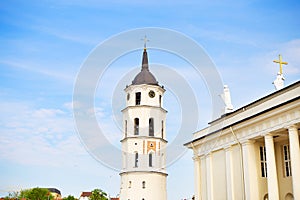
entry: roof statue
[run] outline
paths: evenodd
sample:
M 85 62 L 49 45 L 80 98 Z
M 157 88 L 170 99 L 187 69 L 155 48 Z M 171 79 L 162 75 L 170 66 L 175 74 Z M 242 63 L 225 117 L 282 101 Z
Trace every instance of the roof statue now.
M 158 82 L 152 73 L 149 71 L 148 58 L 146 44 L 149 41 L 145 35 L 144 42 L 144 48 L 142 62 L 141 72 L 138 73 L 132 82 L 132 85 L 146 84 L 153 85 L 158 85 Z
M 225 113 L 227 113 L 232 112 L 234 108 L 233 107 L 233 106 L 231 102 L 231 97 L 229 87 L 226 85 L 224 85 L 224 92 L 221 96 L 225 104 Z
M 280 67 L 279 69 L 279 73 L 278 71 L 277 76 L 273 83 L 275 87 L 276 90 L 279 90 L 283 88 L 284 87 L 284 83 L 285 77 L 284 79 L 283 74 L 282 65 L 286 65 L 289 63 L 282 61 L 282 58 L 280 54 L 279 55 L 279 60 L 275 60 L 272 62 L 277 63 L 278 63 Z

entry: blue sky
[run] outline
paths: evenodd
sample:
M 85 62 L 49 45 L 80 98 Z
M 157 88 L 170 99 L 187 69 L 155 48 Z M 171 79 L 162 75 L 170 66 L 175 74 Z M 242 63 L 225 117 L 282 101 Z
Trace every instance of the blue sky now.
M 103 166 L 85 150 L 76 132 L 72 111 L 72 99 L 74 83 L 83 62 L 97 45 L 114 35 L 131 29 L 147 27 L 158 27 L 172 29 L 182 33 L 199 43 L 214 62 L 225 84 L 230 86 L 233 106 L 237 108 L 274 91 L 273 82 L 279 67 L 272 62 L 280 53 L 289 64 L 284 67 L 285 84 L 287 85 L 299 80 L 300 70 L 300 3 L 296 1 L 223 0 L 199 1 L 123 1 L 70 0 L 20 1 L 11 0 L 0 2 L 1 47 L 0 52 L 0 173 L 0 196 L 6 195 L 8 191 L 31 187 L 57 187 L 65 195 L 71 194 L 78 197 L 81 191 L 87 191 L 97 188 L 101 188 L 113 196 L 118 195 L 120 179 L 117 172 Z M 139 67 L 141 59 L 141 52 L 136 51 L 123 56 L 112 64 L 103 79 L 106 83 L 99 86 L 95 100 L 98 121 L 105 130 L 113 133 L 107 138 L 118 147 L 119 135 L 118 123 L 113 120 L 111 105 L 112 92 L 122 74 Z M 180 59 L 167 53 L 148 49 L 150 63 L 161 63 L 172 67 L 188 81 L 196 95 L 200 112 L 198 128 L 202 128 L 211 120 L 210 97 L 203 81 L 187 69 L 187 64 Z M 191 197 L 193 193 L 193 170 L 192 153 L 188 153 L 168 168 L 168 197 L 173 200 Z M 180 106 L 176 100 L 176 95 L 170 92 L 165 99 L 165 105 L 168 112 L 168 132 L 178 132 L 180 120 Z M 170 140 L 175 136 L 170 133 Z

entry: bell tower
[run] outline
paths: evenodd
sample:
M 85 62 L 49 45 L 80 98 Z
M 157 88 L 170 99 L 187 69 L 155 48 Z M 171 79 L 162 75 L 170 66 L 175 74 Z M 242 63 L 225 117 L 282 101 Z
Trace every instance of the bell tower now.
M 122 169 L 120 174 L 121 178 L 120 200 L 167 200 L 167 195 L 166 182 L 167 177 L 166 168 L 166 147 L 167 143 L 166 136 L 166 116 L 167 112 L 163 107 L 163 96 L 166 89 L 159 85 L 154 76 L 149 70 L 147 50 L 145 45 L 144 47 L 141 70 L 136 76 L 130 85 L 125 88 L 126 96 L 126 107 L 122 110 L 123 118 L 123 135 L 121 140 L 122 146 Z

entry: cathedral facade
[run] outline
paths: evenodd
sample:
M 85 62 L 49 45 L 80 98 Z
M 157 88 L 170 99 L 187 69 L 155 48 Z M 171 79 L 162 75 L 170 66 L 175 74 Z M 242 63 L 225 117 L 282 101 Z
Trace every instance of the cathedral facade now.
M 209 126 L 195 133 L 192 140 L 184 145 L 194 152 L 193 160 L 194 164 L 195 200 L 238 200 L 243 199 L 250 200 L 254 199 L 269 200 L 285 200 L 300 199 L 300 161 L 299 138 L 300 116 L 300 81 L 280 89 L 239 109 L 225 114 L 219 118 L 209 123 Z

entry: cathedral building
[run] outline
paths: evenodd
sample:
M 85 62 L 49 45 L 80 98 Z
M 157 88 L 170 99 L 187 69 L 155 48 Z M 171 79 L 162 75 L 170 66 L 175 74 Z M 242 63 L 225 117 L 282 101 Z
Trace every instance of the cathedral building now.
M 274 82 L 277 91 L 257 100 L 234 111 L 228 112 L 219 118 L 209 123 L 209 126 L 193 134 L 193 139 L 184 145 L 193 151 L 195 196 L 196 200 L 275 200 L 285 200 L 300 199 L 300 161 L 299 138 L 300 116 L 300 81 L 294 83 L 286 87 L 282 87 L 283 83 L 282 73 L 280 73 L 277 82 Z
M 167 200 L 166 184 L 167 180 L 166 165 L 166 147 L 167 143 L 166 136 L 166 116 L 167 112 L 163 107 L 163 96 L 165 91 L 164 87 L 159 85 L 156 79 L 149 69 L 147 50 L 145 45 L 143 53 L 141 70 L 136 76 L 130 85 L 125 87 L 126 97 L 126 107 L 122 110 L 123 118 L 123 136 L 121 140 L 122 146 L 122 170 L 120 174 L 121 178 L 120 200 Z

